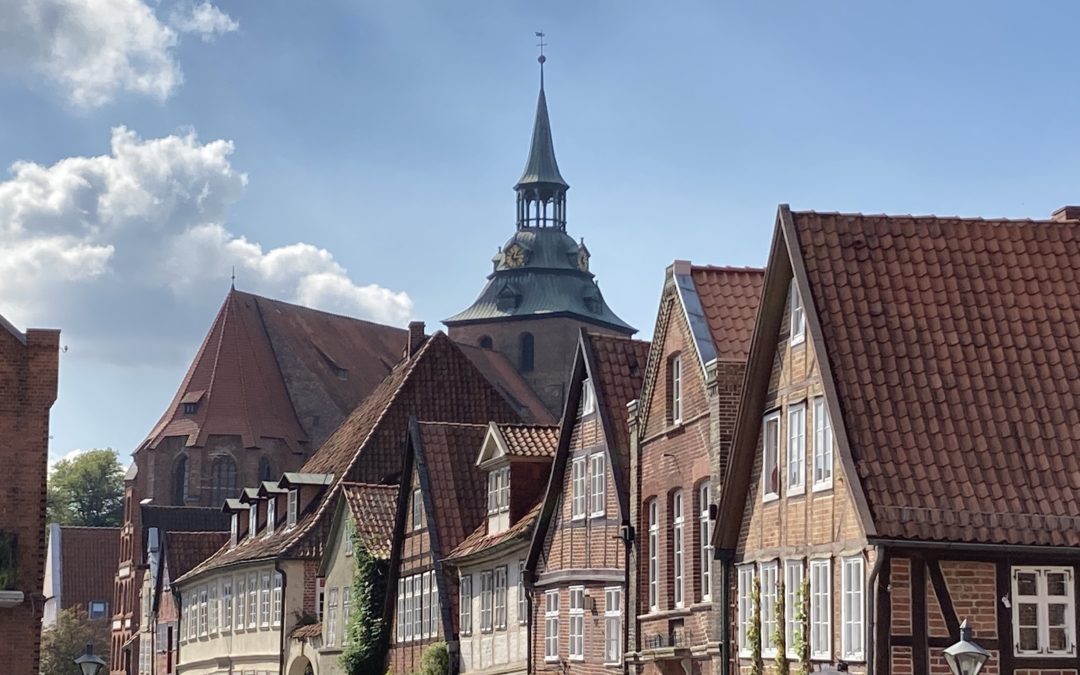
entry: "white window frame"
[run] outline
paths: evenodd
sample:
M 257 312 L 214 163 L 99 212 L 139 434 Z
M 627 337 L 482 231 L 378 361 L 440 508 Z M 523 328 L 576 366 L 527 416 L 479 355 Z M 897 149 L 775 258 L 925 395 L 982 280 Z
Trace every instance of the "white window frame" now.
M 681 354 L 677 354 L 670 359 L 671 395 L 670 403 L 672 424 L 679 424 L 682 420 L 682 381 Z
M 494 469 L 489 473 L 488 480 L 488 515 L 495 515 L 509 511 L 510 466 Z
M 271 591 L 271 575 L 269 571 L 265 571 L 261 573 L 260 583 L 259 610 L 260 618 L 259 623 L 260 627 L 265 628 L 270 627 Z
M 545 647 L 544 658 L 545 662 L 557 662 L 559 658 L 559 590 L 545 590 Z
M 525 568 L 525 560 L 519 560 L 518 568 L 517 591 L 517 618 L 519 625 L 526 625 L 528 618 L 528 610 L 527 601 L 524 584 Z
M 233 582 L 231 578 L 227 578 L 222 581 L 222 609 L 221 626 L 222 632 L 231 631 L 233 624 L 234 605 L 233 594 Z
M 787 463 L 786 471 L 787 479 L 786 483 L 789 496 L 804 494 L 806 482 L 806 405 L 804 401 L 787 407 L 787 451 L 786 455 Z
M 738 615 L 737 634 L 739 654 L 742 658 L 751 656 L 749 640 L 749 629 L 753 615 L 753 611 L 751 595 L 754 578 L 756 571 L 756 566 L 751 563 L 737 567 L 737 591 Z
M 267 537 L 273 535 L 276 516 L 276 499 L 272 496 L 270 496 L 267 501 L 267 517 L 265 529 Z
M 432 580 L 430 573 L 426 572 L 420 575 L 421 592 L 420 593 L 421 603 L 421 611 L 419 615 L 420 627 L 419 633 L 422 638 L 429 638 L 429 631 L 431 614 L 430 597 L 430 585 Z
M 508 567 L 504 565 L 494 568 L 494 620 L 493 622 L 495 630 L 505 630 L 507 626 L 507 614 L 508 610 L 507 601 L 508 575 Z
M 410 504 L 410 518 L 411 522 L 410 527 L 411 531 L 420 530 L 423 526 L 423 521 L 421 508 L 422 504 L 422 490 L 418 487 L 414 487 L 411 493 Z
M 283 588 L 283 578 L 280 572 L 274 572 L 272 583 L 273 587 L 272 590 L 271 625 L 278 628 L 281 624 Z
M 199 589 L 199 604 L 198 608 L 199 616 L 199 637 L 206 637 L 208 634 L 208 588 L 204 586 Z
M 325 645 L 328 647 L 334 647 L 337 643 L 337 632 L 338 588 L 330 588 L 327 595 L 327 613 Z
M 237 546 L 238 540 L 239 516 L 237 512 L 232 512 L 230 520 L 230 548 Z
M 395 642 L 400 643 L 405 642 L 405 589 L 404 578 L 398 583 L 397 596 L 396 625 L 395 636 Z
M 408 642 L 414 639 L 413 633 L 414 621 L 413 617 L 415 605 L 415 600 L 413 590 L 413 576 L 403 578 L 404 586 L 404 616 L 403 637 L 401 641 Z
M 595 410 L 595 393 L 590 378 L 584 378 L 582 385 L 582 389 L 581 416 L 583 417 L 593 413 Z
M 813 423 L 814 427 L 813 454 L 813 491 L 832 489 L 833 481 L 833 454 L 834 442 L 832 428 L 824 395 L 813 398 Z
M 654 612 L 659 610 L 659 513 L 658 506 L 660 501 L 656 498 L 652 498 L 648 503 L 649 522 L 648 531 L 649 560 L 648 565 L 648 601 L 650 611 Z
M 591 517 L 603 517 L 606 513 L 606 455 L 602 452 L 592 454 L 589 458 L 590 482 L 590 500 L 589 509 Z
M 571 520 L 578 520 L 586 518 L 587 507 L 586 502 L 587 484 L 586 477 L 587 469 L 585 456 L 574 458 L 571 463 Z
M 220 607 L 218 599 L 218 583 L 214 582 L 209 586 L 208 595 L 208 616 L 209 620 L 208 633 L 211 635 L 217 635 L 219 630 Z
M 569 645 L 568 658 L 572 661 L 584 661 L 584 633 L 585 629 L 584 610 L 584 586 L 569 586 Z
M 1072 567 L 1052 566 L 1015 566 L 1011 568 L 1013 640 L 1014 654 L 1018 656 L 1041 656 L 1059 658 L 1072 657 L 1076 655 L 1076 640 L 1075 619 L 1076 607 L 1074 589 L 1074 571 Z M 1020 604 L 1032 604 L 1036 606 L 1037 649 L 1032 650 L 1021 649 L 1020 642 Z M 1065 605 L 1065 625 L 1056 627 L 1065 629 L 1066 650 L 1051 650 L 1050 645 L 1050 624 L 1049 609 L 1050 605 Z M 1065 595 L 1049 595 L 1048 574 L 1065 574 Z M 1036 574 L 1036 595 L 1021 594 L 1019 584 L 1019 574 Z
M 244 630 L 246 626 L 246 605 L 247 601 L 246 588 L 246 575 L 241 575 L 235 578 L 234 589 L 234 617 L 233 626 L 236 631 Z
M 795 651 L 796 636 L 802 632 L 804 627 L 796 618 L 798 611 L 797 605 L 799 598 L 799 590 L 802 584 L 804 569 L 803 561 L 799 559 L 784 561 L 785 620 L 785 635 L 786 649 L 789 659 L 798 659 L 799 655 Z
M 605 599 L 604 619 L 605 623 L 605 656 L 604 661 L 605 665 L 618 665 L 622 663 L 622 587 L 606 587 L 604 591 Z
M 780 493 L 780 486 L 783 482 L 779 464 L 781 431 L 780 412 L 775 410 L 764 417 L 762 428 L 762 461 L 761 484 L 763 496 L 761 501 L 766 502 L 779 499 Z M 775 470 L 777 478 L 775 491 L 770 489 L 770 476 Z M 770 452 L 773 457 L 770 463 Z
M 762 656 L 768 658 L 775 657 L 777 651 L 774 639 L 778 623 L 783 618 L 776 615 L 776 607 L 778 596 L 778 584 L 779 568 L 776 561 L 760 563 L 759 573 L 761 577 L 760 585 L 761 647 Z
M 685 504 L 683 490 L 676 490 L 672 495 L 671 501 L 672 507 L 672 581 L 673 601 L 675 607 L 683 607 L 685 603 Z
M 832 615 L 831 588 L 832 582 L 831 559 L 824 559 L 813 559 L 809 560 L 810 586 L 810 610 L 808 619 L 810 634 L 810 654 L 812 660 L 832 661 Z M 826 643 L 822 644 L 816 640 L 819 634 L 824 637 Z
M 472 635 L 472 574 L 461 574 L 459 584 L 459 631 L 462 636 L 468 636 Z
M 428 633 L 429 637 L 433 638 L 437 637 L 439 621 L 439 609 L 438 588 L 436 576 L 434 570 L 427 573 L 430 577 L 429 590 L 429 594 L 427 601 L 430 608 L 429 617 Z
M 349 625 L 349 621 L 351 613 L 351 589 L 348 585 L 341 588 L 342 626 L 343 635 L 342 644 L 347 646 L 350 642 Z
M 412 635 L 414 640 L 420 640 L 424 638 L 426 634 L 426 622 L 424 617 L 424 613 L 426 602 L 426 594 L 423 586 L 423 582 L 426 578 L 426 574 L 419 574 L 411 577 L 413 585 L 413 628 Z
M 844 660 L 860 661 L 864 659 L 865 645 L 865 605 L 864 601 L 865 585 L 865 560 L 861 555 L 842 559 L 841 656 Z
M 298 519 L 298 514 L 299 500 L 298 489 L 294 488 L 289 490 L 287 498 L 287 525 L 286 529 L 290 529 L 296 526 Z
M 806 327 L 805 308 L 803 303 L 796 283 L 793 276 L 789 289 L 790 327 L 790 344 L 794 346 L 805 342 Z
M 711 486 L 708 480 L 698 487 L 699 505 L 699 526 L 700 550 L 699 573 L 700 597 L 702 602 L 707 602 L 711 600 L 712 566 L 713 553 L 712 538 L 714 523 L 711 517 Z
M 257 527 L 258 505 L 257 501 L 252 501 L 249 506 L 249 530 L 247 534 L 247 539 L 254 539 L 257 535 Z
M 491 633 L 493 629 L 494 582 L 493 575 L 493 570 L 485 570 L 480 573 L 480 625 L 481 633 Z

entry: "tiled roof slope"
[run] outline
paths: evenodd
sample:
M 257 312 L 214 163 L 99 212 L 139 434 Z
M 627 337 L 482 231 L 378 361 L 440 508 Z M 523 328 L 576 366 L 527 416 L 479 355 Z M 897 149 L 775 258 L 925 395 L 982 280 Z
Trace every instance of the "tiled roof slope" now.
M 84 527 L 60 526 L 61 582 L 63 609 L 80 605 L 87 611 L 92 600 L 110 602 L 113 594 L 113 586 L 120 546 L 120 527 Z
M 854 458 L 879 537 L 1020 545 L 1080 546 L 1080 376 L 1080 347 L 1075 334 L 1080 321 L 1080 228 L 1079 222 L 965 220 L 950 218 L 794 213 L 793 221 Z
M 445 558 L 449 561 L 459 562 L 477 553 L 490 551 L 497 547 L 515 542 L 526 543 L 530 541 L 534 527 L 541 509 L 542 501 L 538 503 L 516 522 L 504 531 L 489 536 L 487 523 L 483 522 Z
M 759 268 L 735 267 L 692 266 L 691 274 L 708 326 L 718 359 L 745 362 L 748 354 L 764 280 L 764 270 Z
M 639 397 L 648 358 L 650 343 L 645 341 L 590 333 L 585 336 L 591 351 L 593 371 L 591 373 L 598 400 L 603 406 L 611 436 L 608 440 L 609 448 L 617 452 L 625 470 L 629 471 L 629 432 L 627 426 L 627 403 Z
M 431 502 L 425 504 L 430 518 L 435 520 L 439 550 L 432 548 L 437 557 L 445 556 L 474 530 L 486 518 L 486 473 L 476 466 L 475 459 L 487 433 L 488 426 L 484 424 L 470 424 L 418 422 L 420 441 L 416 457 L 418 474 L 426 496 Z
M 231 289 L 172 401 L 141 447 L 155 447 L 167 436 L 187 436 L 186 445 L 204 446 L 209 435 L 239 435 L 246 447 L 256 446 L 259 438 L 280 438 L 292 447 L 318 443 L 386 374 L 399 359 L 406 334 L 404 330 L 317 311 Z M 195 414 L 184 414 L 184 403 L 198 403 Z
M 398 485 L 377 485 L 354 483 L 342 483 L 342 491 L 355 525 L 357 544 L 365 548 L 378 558 L 389 559 L 395 519 L 396 501 L 399 489 Z
M 403 444 L 410 415 L 437 420 L 454 420 L 486 425 L 488 421 L 521 422 L 520 415 L 453 341 L 440 331 L 428 338 L 416 354 L 396 366 L 383 382 L 358 406 L 302 468 L 300 472 L 333 474 L 335 480 L 311 512 L 302 516 L 291 530 L 278 529 L 269 537 L 246 538 L 233 549 L 224 548 L 190 573 L 196 575 L 213 568 L 274 557 L 303 558 L 320 558 L 327 537 L 341 482 L 381 483 L 396 480 L 402 469 Z M 471 466 L 475 461 L 475 454 L 468 459 Z
M 211 556 L 229 540 L 229 532 L 167 532 L 165 536 L 165 557 L 171 579 L 177 579 Z
M 554 425 L 508 424 L 498 424 L 498 428 L 506 445 L 508 454 L 517 457 L 531 457 L 548 458 L 553 457 L 558 443 L 559 427 Z

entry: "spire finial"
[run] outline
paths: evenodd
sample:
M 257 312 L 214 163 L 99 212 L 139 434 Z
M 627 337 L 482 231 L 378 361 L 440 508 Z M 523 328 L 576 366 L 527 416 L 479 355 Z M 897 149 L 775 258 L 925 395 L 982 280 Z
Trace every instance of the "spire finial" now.
M 546 57 L 544 54 L 544 47 L 548 45 L 544 41 L 546 34 L 542 31 L 538 31 L 534 34 L 540 41 L 536 44 L 540 49 L 540 54 L 537 60 L 540 65 L 540 88 L 543 89 L 544 85 L 544 64 L 546 61 Z
M 231 290 L 235 290 L 235 281 L 236 277 L 235 272 L 235 266 L 232 266 L 231 279 Z

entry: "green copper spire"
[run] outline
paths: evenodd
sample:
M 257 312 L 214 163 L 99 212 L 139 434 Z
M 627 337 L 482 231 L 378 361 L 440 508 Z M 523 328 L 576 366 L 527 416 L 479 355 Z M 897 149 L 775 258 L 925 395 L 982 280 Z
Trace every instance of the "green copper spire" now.
M 526 186 L 541 184 L 560 186 L 565 189 L 569 187 L 561 175 L 556 161 L 544 86 L 544 65 L 546 58 L 542 52 L 538 59 L 540 66 L 540 88 L 529 155 L 524 171 L 515 188 L 520 189 Z M 541 38 L 540 46 L 543 47 L 543 32 L 536 35 Z

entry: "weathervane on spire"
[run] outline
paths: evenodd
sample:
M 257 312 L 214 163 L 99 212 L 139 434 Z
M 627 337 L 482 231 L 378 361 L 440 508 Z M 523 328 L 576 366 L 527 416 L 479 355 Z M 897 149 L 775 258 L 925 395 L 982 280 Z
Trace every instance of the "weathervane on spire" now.
M 544 41 L 546 34 L 542 31 L 536 31 L 535 36 L 540 39 L 537 45 L 540 49 L 540 54 L 538 58 L 538 61 L 540 65 L 540 79 L 541 89 L 543 88 L 544 82 L 544 76 L 543 67 L 547 57 L 544 54 L 544 47 L 548 45 Z

